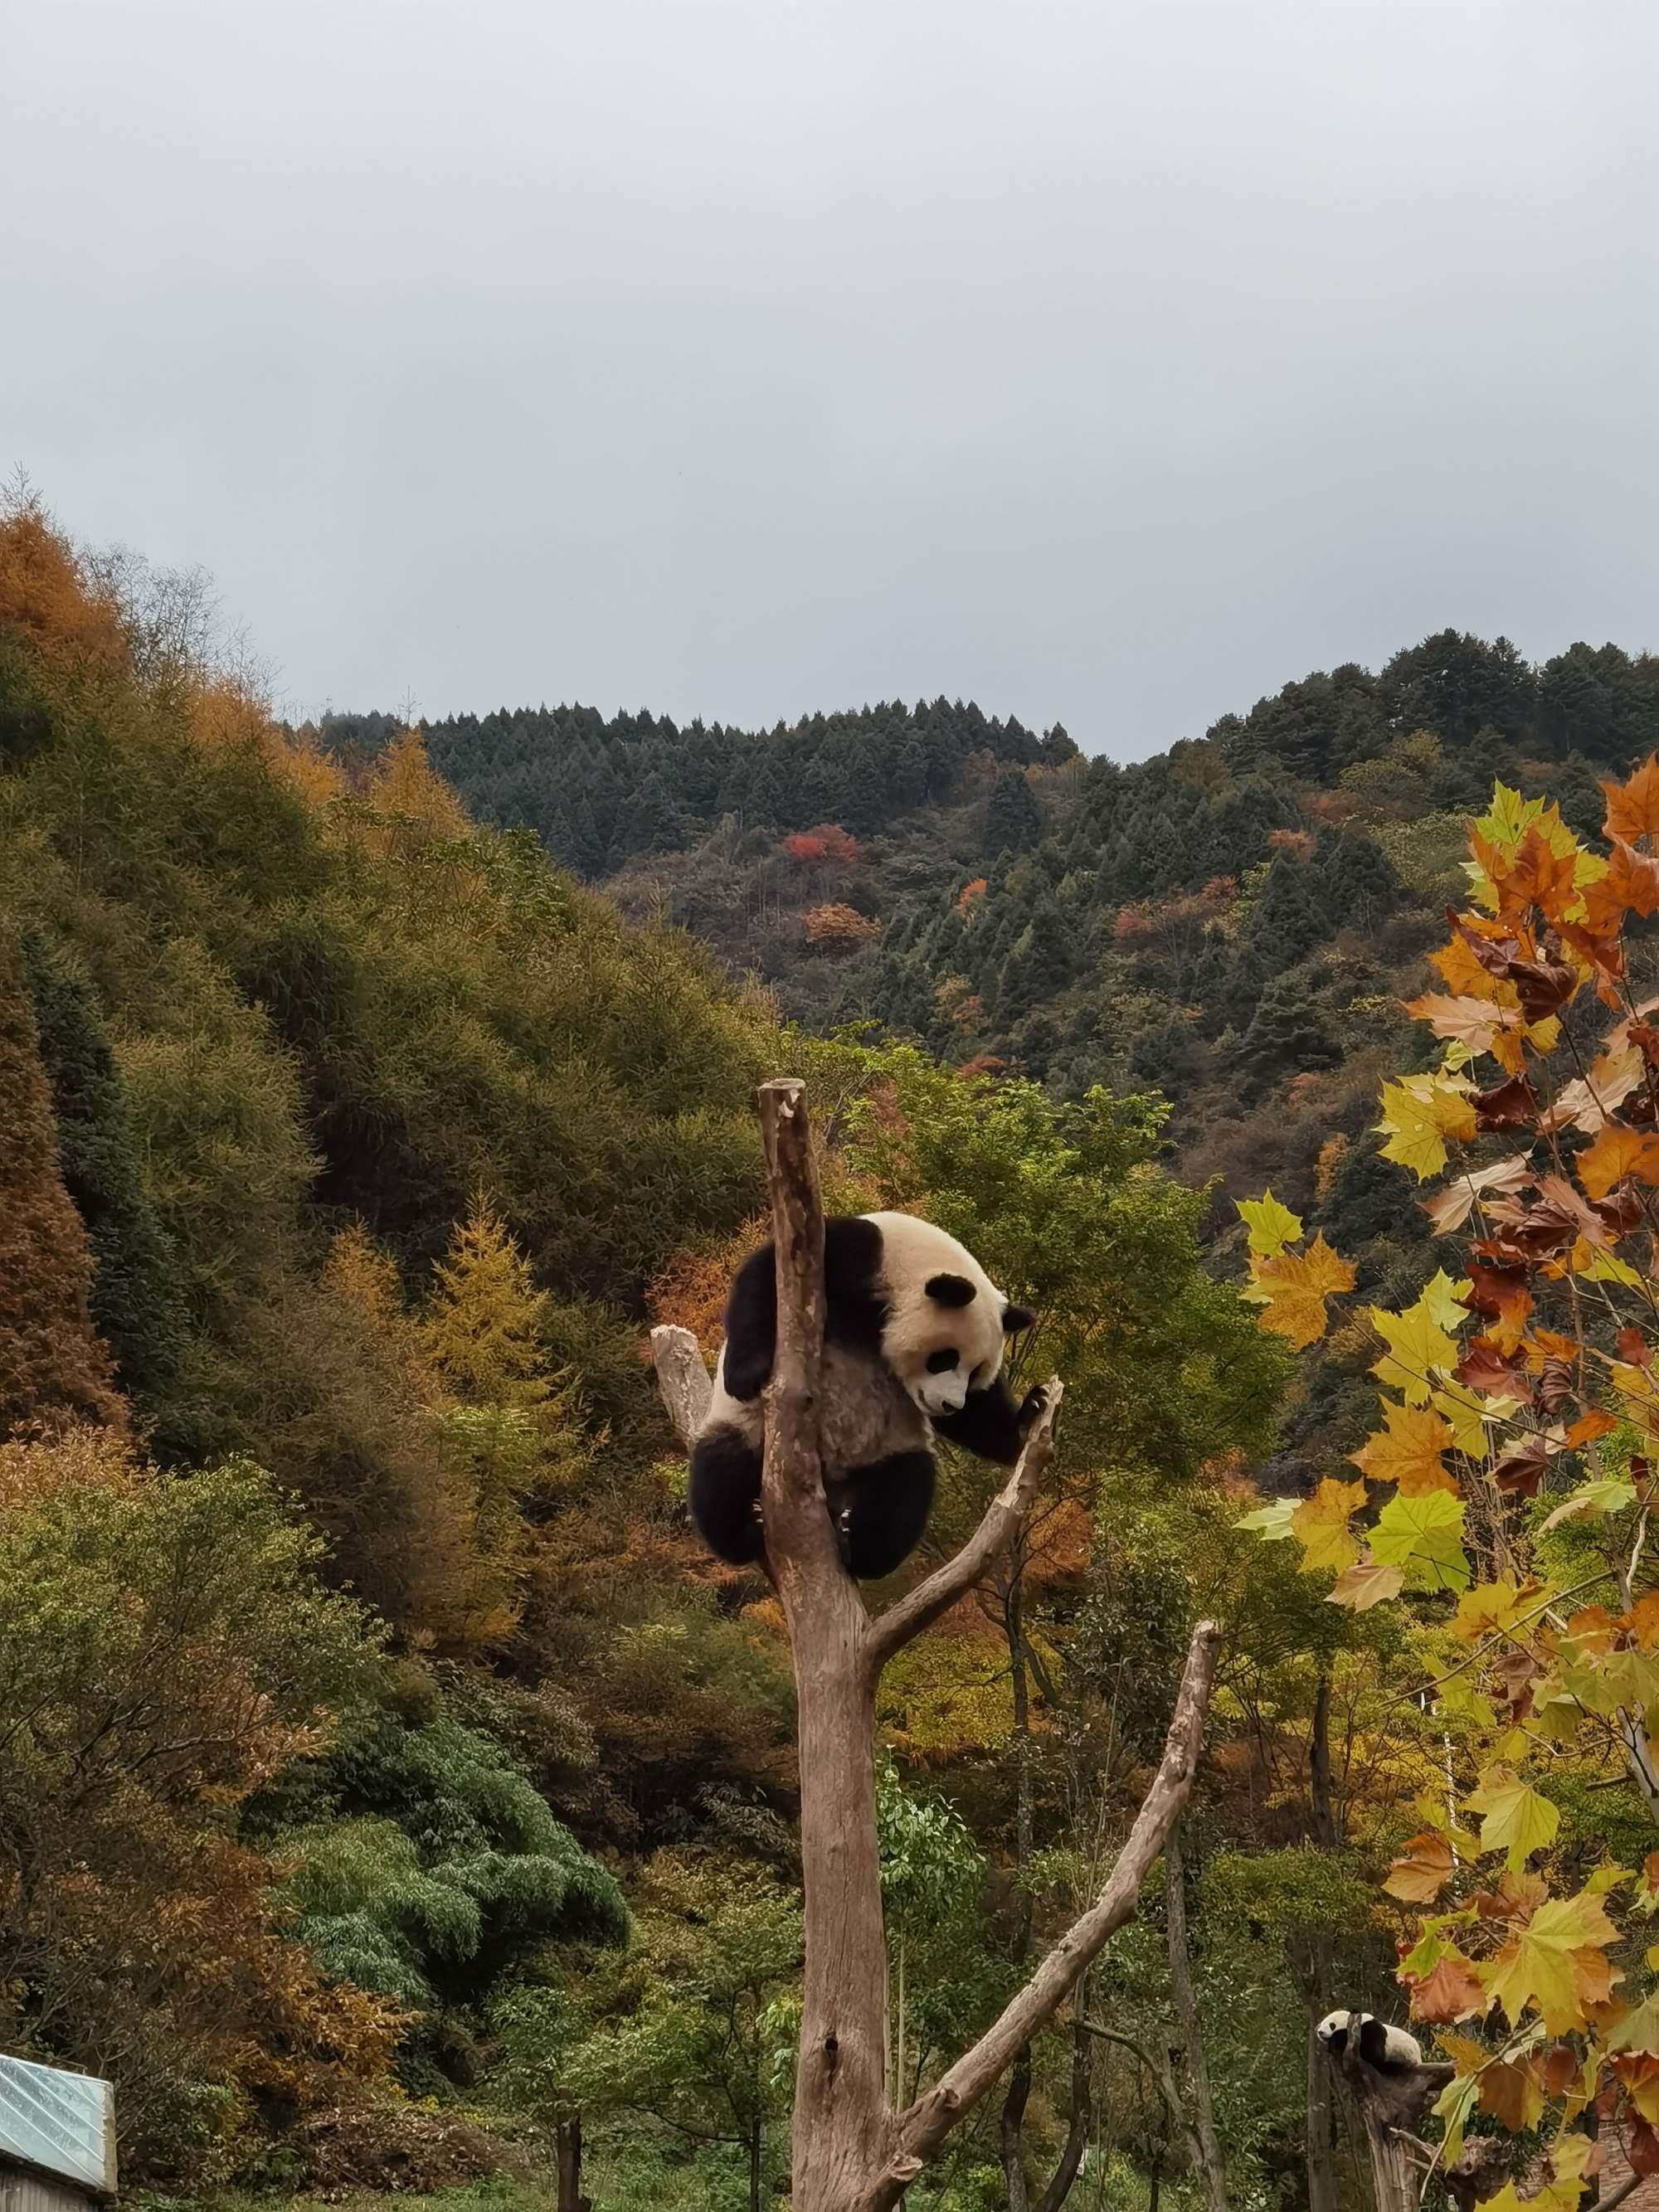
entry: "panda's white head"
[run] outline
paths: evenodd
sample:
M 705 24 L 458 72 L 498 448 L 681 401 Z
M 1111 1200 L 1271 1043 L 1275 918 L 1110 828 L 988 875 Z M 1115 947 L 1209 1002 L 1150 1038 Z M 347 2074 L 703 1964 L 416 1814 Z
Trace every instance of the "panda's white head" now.
M 883 1287 L 887 1308 L 882 1338 L 883 1358 L 920 1408 L 932 1417 L 960 1411 L 970 1390 L 986 1389 L 1000 1372 L 1006 1336 L 1030 1325 L 1035 1317 L 1029 1309 L 1011 1305 L 963 1246 L 933 1224 L 900 1212 L 877 1212 L 867 1217 L 881 1231 Z

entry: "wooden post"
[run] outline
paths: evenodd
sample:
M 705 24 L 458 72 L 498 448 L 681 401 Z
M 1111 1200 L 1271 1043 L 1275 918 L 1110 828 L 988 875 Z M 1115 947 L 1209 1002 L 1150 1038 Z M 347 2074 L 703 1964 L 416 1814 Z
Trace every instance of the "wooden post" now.
M 793 2212 L 890 2212 L 933 2152 L 1059 2008 L 1109 1937 L 1133 1915 L 1141 1883 L 1158 1856 L 1189 1795 L 1213 1679 L 1219 1632 L 1206 1621 L 1194 1633 L 1159 1771 L 1099 1898 L 1051 1951 L 985 2035 L 908 2109 L 896 2110 L 886 2074 L 887 1983 L 875 1814 L 875 1695 L 884 1663 L 974 1585 L 1018 1528 L 1051 1455 L 1060 1386 L 1054 1382 L 1014 1471 L 963 1549 L 873 1620 L 840 1561 L 823 1492 L 818 1444 L 818 1398 L 824 1318 L 823 1216 L 803 1084 L 787 1078 L 763 1084 L 758 1096 L 777 1262 L 777 1340 L 768 1404 L 763 1503 L 768 1553 L 790 1638 L 797 1692 L 805 1962 L 793 2145 Z M 689 1439 L 708 1405 L 707 1377 L 688 1332 L 659 1328 L 653 1337 L 659 1380 L 678 1433 Z

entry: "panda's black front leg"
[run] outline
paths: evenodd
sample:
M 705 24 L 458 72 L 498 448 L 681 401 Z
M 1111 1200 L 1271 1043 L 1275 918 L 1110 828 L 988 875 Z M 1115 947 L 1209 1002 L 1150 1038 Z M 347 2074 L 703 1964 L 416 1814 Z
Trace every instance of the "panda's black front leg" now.
M 763 1454 L 732 1427 L 718 1427 L 697 1441 L 691 1454 L 688 1501 L 694 1522 L 712 1551 L 731 1565 L 744 1565 L 763 1560 L 764 1537 L 760 1512 L 763 1469 Z

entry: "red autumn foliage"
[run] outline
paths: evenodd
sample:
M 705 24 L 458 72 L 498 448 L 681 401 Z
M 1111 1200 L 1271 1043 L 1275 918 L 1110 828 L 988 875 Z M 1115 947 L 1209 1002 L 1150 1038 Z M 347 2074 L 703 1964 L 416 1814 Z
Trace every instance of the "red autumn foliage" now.
M 815 863 L 827 859 L 848 865 L 854 865 L 861 858 L 861 848 L 857 839 L 836 823 L 821 823 L 804 831 L 793 834 L 782 841 L 782 850 L 793 860 L 803 864 Z

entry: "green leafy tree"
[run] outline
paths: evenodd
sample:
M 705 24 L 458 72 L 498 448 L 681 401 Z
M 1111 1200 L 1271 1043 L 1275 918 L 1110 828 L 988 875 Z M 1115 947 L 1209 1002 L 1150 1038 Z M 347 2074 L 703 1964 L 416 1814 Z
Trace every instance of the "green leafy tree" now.
M 258 1469 L 235 1465 L 174 1481 L 134 1465 L 109 1437 L 82 1431 L 57 1443 L 0 1445 L 0 2038 L 9 2048 L 113 2079 L 125 2171 L 189 2179 L 247 2130 L 256 2100 L 269 2096 L 302 2106 L 339 2094 L 352 2076 L 383 2071 L 396 2031 L 382 2008 L 351 1989 L 329 1990 L 304 1952 L 285 1940 L 268 1862 L 237 1838 L 236 1810 L 278 1768 L 327 1729 L 332 1711 L 371 1691 L 380 1668 L 376 1634 L 356 1605 L 317 1583 L 318 1544 L 289 1518 Z
M 884 1913 L 892 1966 L 891 2067 L 899 2104 L 908 2102 L 933 2051 L 955 2049 L 988 1992 L 975 1913 L 988 1873 L 987 1863 L 961 1816 L 939 1794 L 908 1792 L 890 1763 L 878 1777 L 877 1809 Z
M 89 1307 L 94 1270 L 84 1226 L 64 1188 L 50 1090 L 40 1055 L 38 1028 L 16 942 L 0 924 L 0 1437 L 21 1423 L 70 1418 L 111 1421 L 120 1419 L 107 1352 L 96 1333 Z
M 657 1854 L 644 1869 L 636 1897 L 635 1940 L 606 1990 L 591 1998 L 593 2031 L 563 2058 L 563 2096 L 584 2113 L 640 2114 L 690 2145 L 730 2146 L 742 2159 L 750 2212 L 762 2212 L 770 2193 L 765 2177 L 766 2148 L 789 2111 L 799 2019 L 801 1929 L 798 1898 L 775 1881 L 751 1869 L 697 1853 Z
M 627 1934 L 627 1912 L 614 1877 L 578 1846 L 506 1748 L 442 1711 L 413 1726 L 393 1711 L 367 1711 L 352 1718 L 321 1760 L 299 1762 L 254 1810 L 273 1851 L 291 1868 L 282 1894 L 298 1913 L 292 1931 L 333 1978 L 388 1998 L 416 2016 L 406 2037 L 403 2070 L 417 2087 L 469 2063 L 472 2038 L 501 1979 L 550 1942 L 619 1942 Z

